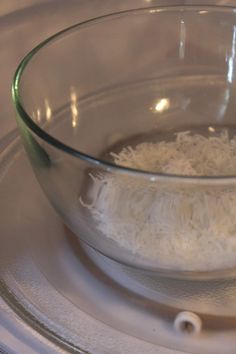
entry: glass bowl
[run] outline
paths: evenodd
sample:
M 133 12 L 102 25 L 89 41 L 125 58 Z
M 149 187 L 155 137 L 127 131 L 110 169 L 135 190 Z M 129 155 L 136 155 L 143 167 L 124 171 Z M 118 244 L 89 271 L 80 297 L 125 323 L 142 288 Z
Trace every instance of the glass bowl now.
M 126 167 L 115 163 L 109 152 L 118 152 L 124 147 L 130 145 L 136 146 L 138 142 L 169 140 L 178 132 L 188 131 L 209 137 L 213 137 L 225 130 L 233 137 L 236 131 L 235 111 L 236 13 L 235 8 L 211 6 L 176 6 L 137 9 L 105 16 L 77 24 L 58 33 L 37 46 L 23 59 L 16 72 L 13 85 L 13 97 L 16 108 L 19 127 L 25 147 L 38 180 L 47 197 L 64 222 L 78 238 L 105 255 L 121 263 L 160 275 L 174 277 L 216 276 L 235 273 L 236 259 L 236 228 L 234 210 L 236 206 L 236 176 L 222 173 L 218 176 L 192 176 L 156 173 L 139 168 Z M 194 229 L 192 213 L 199 217 L 200 230 Z M 225 195 L 228 199 L 224 206 Z M 222 207 L 213 208 L 214 204 Z

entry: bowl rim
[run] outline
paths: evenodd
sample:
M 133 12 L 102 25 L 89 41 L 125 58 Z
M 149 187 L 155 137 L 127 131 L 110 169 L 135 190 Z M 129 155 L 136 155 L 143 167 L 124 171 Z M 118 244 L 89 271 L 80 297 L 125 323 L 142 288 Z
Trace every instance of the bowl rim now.
M 220 5 L 172 5 L 154 6 L 130 9 L 126 10 L 107 14 L 76 23 L 57 32 L 42 41 L 29 52 L 24 57 L 19 64 L 15 72 L 12 83 L 12 99 L 18 116 L 32 132 L 47 143 L 68 154 L 85 161 L 93 165 L 99 166 L 100 168 L 110 172 L 117 172 L 145 178 L 153 182 L 162 180 L 170 182 L 186 182 L 198 184 L 207 184 L 211 183 L 218 184 L 230 184 L 236 182 L 236 175 L 206 176 L 194 176 L 163 173 L 158 173 L 132 168 L 122 166 L 102 159 L 97 158 L 76 149 L 66 144 L 49 134 L 42 128 L 29 116 L 24 107 L 20 94 L 20 88 L 21 80 L 24 74 L 26 67 L 41 49 L 75 30 L 79 30 L 91 25 L 120 17 L 127 16 L 133 14 L 138 15 L 144 13 L 151 14 L 156 13 L 188 11 L 197 12 L 204 11 L 204 15 L 210 12 L 236 13 L 236 6 Z

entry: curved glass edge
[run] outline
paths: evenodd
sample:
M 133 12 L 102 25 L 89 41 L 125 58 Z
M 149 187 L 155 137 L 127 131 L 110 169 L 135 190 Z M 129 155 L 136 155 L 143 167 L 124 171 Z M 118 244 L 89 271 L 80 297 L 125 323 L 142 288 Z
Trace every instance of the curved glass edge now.
M 7 305 L 13 310 L 15 314 L 19 316 L 21 320 L 23 320 L 29 327 L 33 329 L 40 335 L 47 340 L 61 349 L 66 351 L 67 353 L 76 354 L 93 354 L 80 348 L 74 346 L 74 345 L 58 335 L 51 329 L 47 327 L 42 323 L 35 317 L 30 313 L 27 310 L 18 300 L 16 296 L 13 293 L 7 286 L 4 281 L 0 277 L 0 295 Z
M 39 127 L 27 113 L 22 103 L 20 95 L 20 83 L 26 66 L 37 53 L 38 51 L 58 38 L 78 28 L 83 28 L 90 25 L 130 14 L 151 13 L 159 13 L 173 11 L 199 11 L 203 9 L 207 11 L 234 12 L 236 13 L 236 7 L 224 5 L 198 5 L 178 5 L 160 6 L 132 9 L 104 15 L 96 18 L 89 19 L 83 22 L 77 23 L 62 30 L 47 38 L 30 51 L 22 60 L 18 66 L 14 75 L 12 85 L 12 97 L 17 114 L 20 120 L 34 133 L 49 144 L 66 153 L 82 160 L 90 164 L 97 166 L 109 172 L 115 172 L 128 174 L 134 177 L 140 177 L 151 180 L 153 182 L 159 181 L 178 182 L 201 184 L 209 184 L 209 183 L 225 185 L 226 184 L 236 183 L 236 176 L 190 176 L 174 174 L 160 173 L 155 173 L 137 169 L 122 166 L 117 164 L 93 157 L 87 154 L 77 150 L 63 143 Z
M 13 309 L 5 300 L 4 298 L 7 293 L 6 293 L 1 297 L 0 295 L 0 330 L 1 334 L 0 341 L 0 353 L 4 354 L 21 353 L 25 352 L 30 353 L 34 350 L 34 352 L 41 353 L 55 354 L 60 352 L 66 353 L 63 349 L 59 348 L 59 346 L 51 342 L 44 337 L 27 324 Z M 1 288 L 1 280 L 0 283 L 0 294 L 3 292 Z

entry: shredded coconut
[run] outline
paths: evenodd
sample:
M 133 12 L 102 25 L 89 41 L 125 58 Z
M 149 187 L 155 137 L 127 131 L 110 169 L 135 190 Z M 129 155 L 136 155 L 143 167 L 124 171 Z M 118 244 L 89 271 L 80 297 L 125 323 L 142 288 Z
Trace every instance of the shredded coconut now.
M 97 230 L 137 256 L 147 258 L 161 267 L 185 270 L 202 270 L 217 269 L 236 265 L 236 188 L 232 185 L 203 185 L 178 183 L 159 182 L 117 173 L 90 174 L 91 184 L 87 192 L 86 196 L 80 197 L 81 204 L 92 214 Z M 177 133 L 175 140 L 152 143 L 141 143 L 134 148 L 130 146 L 123 148 L 119 154 L 111 153 L 115 163 L 124 166 L 154 172 L 196 176 L 209 176 L 236 175 L 236 137 L 230 138 L 226 129 L 219 136 L 211 137 L 185 132 Z M 84 198 L 90 202 L 85 203 Z

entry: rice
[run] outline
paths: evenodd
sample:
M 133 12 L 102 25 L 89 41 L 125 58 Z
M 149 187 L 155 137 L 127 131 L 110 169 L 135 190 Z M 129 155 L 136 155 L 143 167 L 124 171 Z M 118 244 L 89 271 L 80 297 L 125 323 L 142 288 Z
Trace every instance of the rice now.
M 202 270 L 217 269 L 236 266 L 236 190 L 234 185 L 201 186 L 178 183 L 168 183 L 142 179 L 123 174 L 107 173 L 90 174 L 91 184 L 85 199 L 89 199 L 89 203 L 85 203 L 84 198 L 80 198 L 81 204 L 91 213 L 98 231 L 138 257 L 146 258 L 157 265 L 164 268 L 184 270 Z M 194 176 L 209 176 L 236 175 L 236 137 L 230 138 L 226 129 L 219 136 L 209 137 L 188 132 L 177 133 L 174 141 L 162 141 L 155 143 L 141 143 L 135 147 L 127 146 L 118 153 L 111 153 L 114 162 L 119 165 L 152 172 Z

